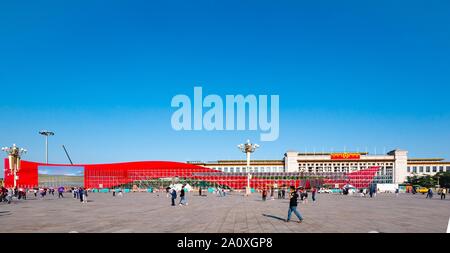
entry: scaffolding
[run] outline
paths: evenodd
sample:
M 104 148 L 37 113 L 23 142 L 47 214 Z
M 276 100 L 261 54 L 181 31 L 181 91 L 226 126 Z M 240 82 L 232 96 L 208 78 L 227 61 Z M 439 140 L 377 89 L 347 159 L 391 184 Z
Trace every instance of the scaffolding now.
M 139 188 L 164 188 L 175 183 L 189 184 L 194 187 L 218 187 L 236 190 L 244 190 L 247 185 L 247 174 L 242 172 L 225 172 L 217 171 L 206 168 L 199 168 L 195 169 L 189 168 L 157 169 L 140 169 L 138 168 L 119 170 L 117 168 L 105 169 L 91 169 L 86 171 L 86 187 L 91 188 L 103 188 L 126 187 L 136 186 Z M 311 189 L 310 188 L 318 188 L 326 186 L 332 186 L 329 188 L 341 188 L 348 183 L 358 188 L 367 188 L 374 183 L 378 183 L 374 180 L 379 167 L 374 167 L 369 169 L 348 173 L 344 173 L 322 172 L 318 173 L 306 172 L 293 173 L 259 172 L 252 173 L 252 177 L 250 181 L 250 187 L 257 190 L 290 187 Z

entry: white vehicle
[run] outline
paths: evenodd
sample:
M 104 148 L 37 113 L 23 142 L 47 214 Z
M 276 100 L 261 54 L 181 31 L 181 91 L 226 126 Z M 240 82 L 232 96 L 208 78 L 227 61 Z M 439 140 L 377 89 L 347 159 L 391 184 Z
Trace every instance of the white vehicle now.
M 318 190 L 318 193 L 331 193 L 333 192 L 329 189 L 325 188 L 322 188 Z

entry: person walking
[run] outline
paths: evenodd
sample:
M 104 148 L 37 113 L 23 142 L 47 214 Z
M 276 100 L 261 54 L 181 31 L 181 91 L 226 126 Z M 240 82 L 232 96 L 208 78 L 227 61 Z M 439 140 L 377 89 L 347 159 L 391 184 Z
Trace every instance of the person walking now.
M 442 188 L 441 196 L 441 200 L 446 198 L 447 189 L 446 188 Z
M 171 188 L 170 187 L 166 187 L 166 197 L 169 198 Z
M 199 196 L 202 196 L 202 189 L 203 188 L 199 187 Z
M 282 199 L 285 199 L 286 191 L 284 187 L 282 190 Z
M 312 191 L 311 196 L 312 194 L 312 198 L 314 204 L 316 200 L 316 193 L 317 189 L 315 188 L 313 188 Z
M 292 211 L 297 216 L 299 220 L 298 223 L 301 223 L 303 220 L 303 218 L 299 212 L 298 213 L 297 207 L 298 203 L 297 203 L 299 195 L 296 192 L 294 187 L 292 187 L 291 190 L 289 207 L 288 214 L 286 222 L 289 222 L 291 217 Z
M 175 189 L 172 189 L 171 192 L 171 196 L 172 206 L 175 206 L 175 199 L 177 198 L 177 194 Z
M 43 199 L 45 197 L 46 193 L 44 189 L 40 189 L 41 199 Z
M 264 189 L 262 192 L 262 200 L 265 201 L 266 201 L 267 193 L 268 192 Z
M 88 194 L 88 190 L 86 189 L 84 189 L 83 194 L 83 201 L 81 202 L 85 203 L 89 202 L 87 200 Z
M 303 190 L 302 189 L 298 189 L 297 192 L 297 193 L 299 196 L 302 203 L 303 203 L 304 197 Z
M 22 193 L 23 189 L 21 188 L 18 189 L 17 198 L 20 200 L 22 197 Z
M 81 203 L 83 203 L 83 198 L 84 190 L 81 186 L 79 189 L 78 187 L 78 192 L 79 198 Z
M 114 198 L 116 196 L 116 192 L 115 189 L 112 189 L 113 194 L 112 194 Z
M 63 194 L 64 190 L 65 190 L 63 186 L 60 186 L 58 189 L 58 198 L 64 198 Z
M 432 191 L 430 187 L 427 192 L 426 198 L 427 198 L 431 199 L 432 197 Z
M 13 189 L 11 187 L 8 191 L 7 196 L 7 203 L 10 204 L 12 200 L 14 193 Z
M 180 200 L 179 204 L 180 206 L 185 205 L 187 205 L 185 194 L 185 188 L 184 188 L 185 186 L 183 185 L 180 191 Z
M 399 188 L 396 188 L 395 192 L 396 196 L 397 198 L 399 194 Z

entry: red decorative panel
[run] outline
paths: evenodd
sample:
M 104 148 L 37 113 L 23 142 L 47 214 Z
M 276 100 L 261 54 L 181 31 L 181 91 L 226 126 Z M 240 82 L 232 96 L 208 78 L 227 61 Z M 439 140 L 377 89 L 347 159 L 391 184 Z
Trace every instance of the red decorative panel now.
M 247 185 L 247 177 L 245 173 L 225 173 L 196 165 L 184 163 L 164 161 L 130 162 L 106 164 L 80 164 L 76 165 L 60 164 L 48 164 L 25 161 L 21 161 L 20 170 L 18 174 L 19 178 L 17 182 L 17 187 L 27 188 L 38 187 L 38 166 L 73 166 L 84 167 L 84 186 L 87 188 L 109 188 L 132 182 L 138 180 L 148 180 L 158 178 L 190 178 L 208 182 L 212 184 L 216 184 L 220 186 L 224 185 L 234 189 L 244 189 Z M 271 187 L 275 184 L 279 186 L 291 186 L 308 188 L 325 184 L 338 184 L 342 187 L 345 184 L 349 183 L 358 188 L 367 188 L 373 180 L 379 168 L 374 166 L 373 168 L 345 174 L 342 178 L 335 178 L 331 176 L 320 179 L 308 179 L 296 180 L 292 179 L 292 175 L 284 178 L 279 178 L 283 173 L 275 175 L 270 173 L 255 173 L 250 182 L 251 188 L 262 189 L 267 189 Z M 5 187 L 13 187 L 13 176 L 10 172 L 8 159 L 5 159 Z

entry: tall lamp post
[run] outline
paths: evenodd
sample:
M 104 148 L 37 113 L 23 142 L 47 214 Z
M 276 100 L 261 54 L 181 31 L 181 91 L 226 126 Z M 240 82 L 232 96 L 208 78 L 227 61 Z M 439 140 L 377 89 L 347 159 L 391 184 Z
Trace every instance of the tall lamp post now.
M 43 130 L 39 132 L 39 134 L 44 135 L 46 139 L 45 143 L 46 145 L 46 162 L 48 165 L 48 136 L 53 136 L 54 134 L 55 133 L 50 131 L 44 130 Z
M 247 167 L 247 172 L 248 172 L 247 176 L 247 180 L 246 195 L 248 195 L 251 193 L 250 184 L 251 175 L 250 172 L 250 154 L 254 152 L 255 152 L 256 149 L 260 147 L 258 144 L 251 144 L 249 139 L 248 141 L 247 139 L 247 143 L 238 145 L 238 148 L 244 153 L 246 153 Z
M 22 153 L 26 153 L 27 151 L 26 149 L 20 148 L 17 147 L 14 143 L 12 147 L 2 147 L 2 151 L 4 151 L 8 153 L 9 162 L 9 166 L 10 170 L 13 175 L 13 183 L 14 189 L 16 188 L 17 184 L 17 180 L 18 178 L 17 173 L 20 169 L 20 161 Z

